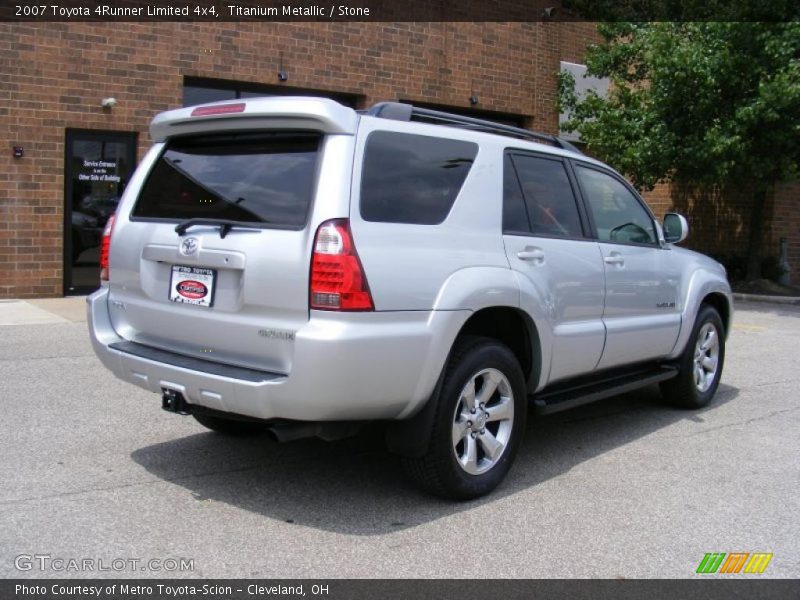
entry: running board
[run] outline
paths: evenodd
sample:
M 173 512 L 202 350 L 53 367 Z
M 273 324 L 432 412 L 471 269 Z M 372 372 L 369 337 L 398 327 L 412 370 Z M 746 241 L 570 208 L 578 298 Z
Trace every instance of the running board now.
M 662 365 L 655 368 L 612 374 L 590 380 L 583 379 L 580 383 L 571 383 L 557 384 L 550 388 L 530 397 L 534 414 L 549 414 L 625 393 L 639 388 L 673 378 L 678 374 L 678 367 L 670 365 Z

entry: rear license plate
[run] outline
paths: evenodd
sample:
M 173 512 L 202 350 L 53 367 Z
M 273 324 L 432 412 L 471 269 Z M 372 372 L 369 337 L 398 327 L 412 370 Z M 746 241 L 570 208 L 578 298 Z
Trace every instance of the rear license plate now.
M 171 302 L 190 304 L 198 306 L 209 307 L 213 305 L 216 277 L 216 271 L 211 269 L 173 265 L 171 275 L 169 298 Z

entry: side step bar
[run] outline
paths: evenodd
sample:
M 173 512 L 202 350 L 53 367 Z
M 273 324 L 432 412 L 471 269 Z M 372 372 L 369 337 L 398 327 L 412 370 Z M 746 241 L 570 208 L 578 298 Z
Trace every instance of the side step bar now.
M 570 382 L 555 385 L 538 394 L 531 396 L 533 410 L 535 414 L 549 414 L 572 408 L 598 400 L 621 394 L 649 385 L 673 378 L 678 374 L 678 367 L 671 365 L 660 365 L 656 367 L 622 373 L 608 374 L 607 376 L 588 380 L 584 378 L 579 382 Z

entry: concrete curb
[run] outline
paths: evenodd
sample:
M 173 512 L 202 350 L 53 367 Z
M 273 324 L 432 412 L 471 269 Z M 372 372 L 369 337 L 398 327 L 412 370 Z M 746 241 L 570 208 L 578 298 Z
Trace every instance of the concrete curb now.
M 779 304 L 800 305 L 800 297 L 782 296 L 776 296 L 742 293 L 733 293 L 734 300 L 746 302 L 761 302 Z

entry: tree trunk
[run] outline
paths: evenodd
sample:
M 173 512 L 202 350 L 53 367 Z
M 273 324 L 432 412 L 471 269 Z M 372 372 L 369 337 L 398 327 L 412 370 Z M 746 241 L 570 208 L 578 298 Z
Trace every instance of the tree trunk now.
M 746 280 L 750 281 L 761 278 L 762 248 L 763 234 L 766 208 L 767 194 L 769 186 L 759 186 L 754 193 L 753 204 L 751 209 L 749 238 L 746 273 Z

